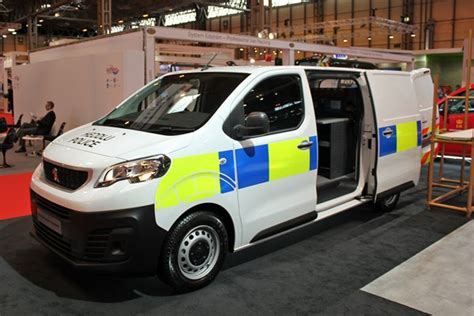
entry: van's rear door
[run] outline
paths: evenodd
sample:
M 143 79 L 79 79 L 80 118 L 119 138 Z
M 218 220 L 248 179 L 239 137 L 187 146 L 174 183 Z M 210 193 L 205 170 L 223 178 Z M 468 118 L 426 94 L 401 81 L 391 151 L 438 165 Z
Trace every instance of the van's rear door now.
M 378 198 L 384 196 L 392 194 L 417 184 L 419 179 L 420 171 L 421 145 L 421 117 L 414 87 L 409 73 L 392 71 L 367 71 L 366 74 L 372 97 L 376 121 L 378 150 L 375 166 L 376 180 L 374 193 Z
M 430 70 L 426 68 L 418 69 L 411 72 L 411 76 L 417 98 L 417 102 L 422 122 L 422 155 L 421 164 L 425 164 L 429 161 L 429 157 L 431 149 L 432 116 L 433 112 L 433 101 L 434 91 L 433 82 L 430 74 Z M 437 112 L 437 116 L 436 123 L 439 124 L 439 116 Z

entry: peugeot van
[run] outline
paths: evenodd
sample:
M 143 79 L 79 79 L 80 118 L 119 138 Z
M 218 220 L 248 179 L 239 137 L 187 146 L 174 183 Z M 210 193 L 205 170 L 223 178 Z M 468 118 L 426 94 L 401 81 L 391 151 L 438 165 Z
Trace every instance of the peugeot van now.
M 402 191 L 417 185 L 420 175 L 422 149 L 422 130 L 431 128 L 433 86 L 429 69 L 404 72 L 358 69 L 281 66 L 276 67 L 229 67 L 173 73 L 158 78 L 131 96 L 104 117 L 68 132 L 58 138 L 45 149 L 42 162 L 34 172 L 31 184 L 32 215 L 34 226 L 32 234 L 38 241 L 76 268 L 105 273 L 156 275 L 180 292 L 204 287 L 215 278 L 222 266 L 227 253 L 241 250 L 307 224 L 366 203 L 373 203 L 385 211 L 395 207 Z

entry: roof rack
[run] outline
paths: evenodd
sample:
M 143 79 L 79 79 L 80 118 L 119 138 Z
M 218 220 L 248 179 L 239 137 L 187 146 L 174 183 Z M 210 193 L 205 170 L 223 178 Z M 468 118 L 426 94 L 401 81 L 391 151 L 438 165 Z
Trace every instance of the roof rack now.
M 376 65 L 372 63 L 355 60 L 345 59 L 339 59 L 326 56 L 321 57 L 315 56 L 311 56 L 313 57 L 303 58 L 295 61 L 295 65 L 310 66 L 316 66 L 339 67 L 350 68 L 367 69 L 377 69 Z

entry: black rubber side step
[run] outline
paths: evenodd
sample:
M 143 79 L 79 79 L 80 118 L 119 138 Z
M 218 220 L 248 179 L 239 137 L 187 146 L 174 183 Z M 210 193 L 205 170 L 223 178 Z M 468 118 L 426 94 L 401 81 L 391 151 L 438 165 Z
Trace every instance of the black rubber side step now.
M 318 216 L 318 213 L 316 211 L 312 211 L 312 212 L 305 214 L 290 220 L 271 227 L 264 230 L 258 233 L 250 242 L 251 243 L 261 240 L 293 228 L 315 220 Z

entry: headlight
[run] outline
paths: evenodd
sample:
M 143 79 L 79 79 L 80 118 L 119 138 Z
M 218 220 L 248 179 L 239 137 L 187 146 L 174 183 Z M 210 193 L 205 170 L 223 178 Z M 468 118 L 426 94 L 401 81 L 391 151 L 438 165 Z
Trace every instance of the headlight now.
M 107 168 L 101 175 L 95 186 L 96 187 L 106 187 L 111 185 L 118 181 L 127 180 L 131 183 L 138 183 L 158 178 L 166 174 L 170 166 L 171 162 L 170 158 L 164 155 L 161 155 L 157 157 L 142 159 L 119 164 Z

